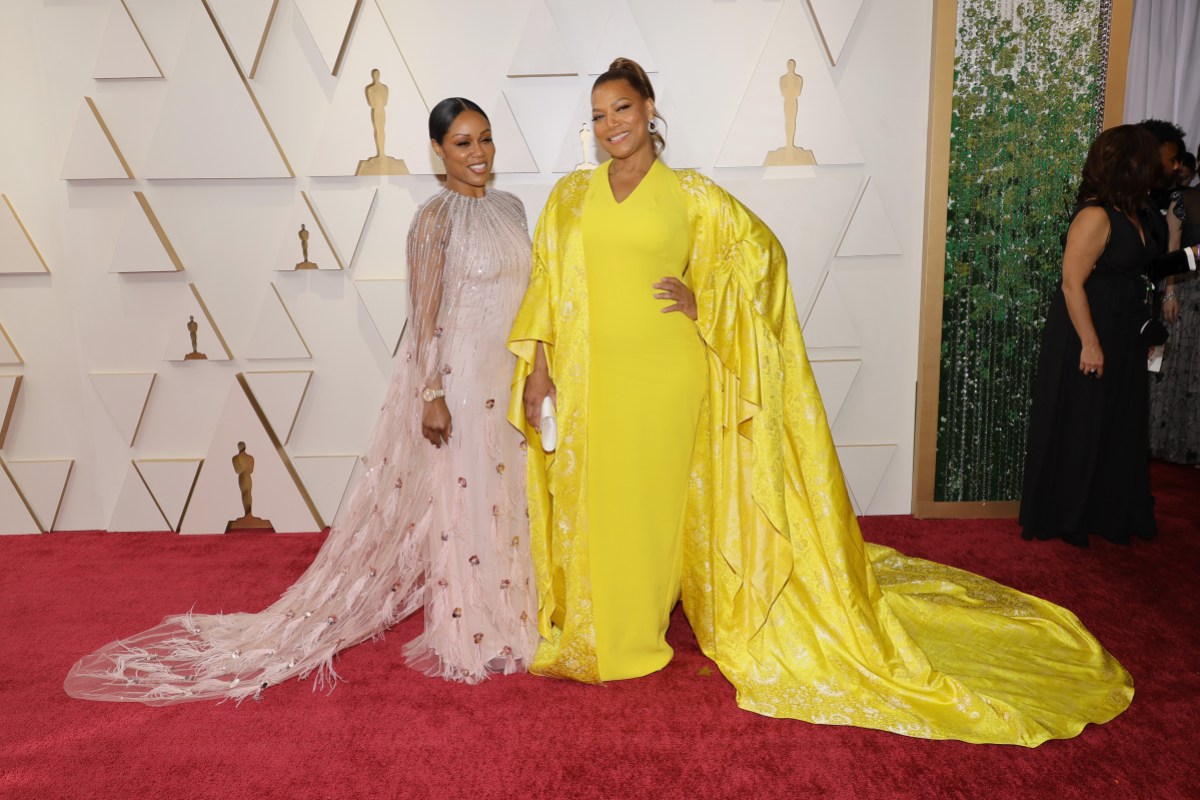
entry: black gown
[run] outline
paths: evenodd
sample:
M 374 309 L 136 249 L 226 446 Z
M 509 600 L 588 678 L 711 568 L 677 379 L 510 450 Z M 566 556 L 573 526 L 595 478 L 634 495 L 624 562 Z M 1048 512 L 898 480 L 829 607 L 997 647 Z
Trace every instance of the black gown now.
M 1103 378 L 1083 376 L 1078 367 L 1082 344 L 1071 322 L 1061 287 L 1055 293 L 1047 315 L 1034 388 L 1020 515 L 1023 539 L 1062 538 L 1073 544 L 1086 547 L 1089 534 L 1097 534 L 1113 542 L 1128 543 L 1131 535 L 1150 540 L 1157 534 L 1148 474 L 1148 390 L 1147 347 L 1140 336 L 1143 324 L 1152 317 L 1149 282 L 1190 268 L 1182 251 L 1166 254 L 1165 227 L 1146 210 L 1139 214 L 1146 240 L 1122 212 L 1104 205 L 1112 230 L 1107 244 L 1084 288 L 1104 357 Z
M 1174 323 L 1168 323 L 1170 339 L 1161 369 L 1150 377 L 1150 435 L 1149 444 L 1151 456 L 1180 464 L 1200 465 L 1200 281 L 1194 275 L 1175 282 L 1173 290 L 1179 303 L 1179 317 Z M 1187 188 L 1179 193 L 1175 212 L 1182 222 L 1181 245 L 1186 246 L 1200 243 L 1200 188 Z

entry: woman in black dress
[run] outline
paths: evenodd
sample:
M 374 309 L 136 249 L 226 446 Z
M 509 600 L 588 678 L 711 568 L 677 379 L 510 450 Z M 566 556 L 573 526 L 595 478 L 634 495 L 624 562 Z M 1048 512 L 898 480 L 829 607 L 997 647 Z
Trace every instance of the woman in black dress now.
M 1170 338 L 1161 370 L 1150 379 L 1150 452 L 1152 456 L 1181 464 L 1200 466 L 1200 282 L 1194 274 L 1168 277 L 1162 301 L 1162 316 L 1170 331 Z M 1173 235 L 1178 228 L 1181 246 L 1200 244 L 1200 188 L 1192 187 L 1179 190 L 1168 215 Z
M 1064 249 L 1062 285 L 1052 300 L 1047 316 L 1034 390 L 1020 519 L 1025 539 L 1061 537 L 1074 545 L 1087 546 L 1089 533 L 1126 544 L 1131 534 L 1147 540 L 1156 534 L 1148 472 L 1148 388 L 1146 323 L 1152 320 L 1149 281 L 1196 268 L 1196 248 L 1164 254 L 1167 244 L 1158 240 L 1146 206 L 1147 192 L 1161 180 L 1162 168 L 1157 139 L 1140 126 L 1125 125 L 1104 131 L 1089 149 Z

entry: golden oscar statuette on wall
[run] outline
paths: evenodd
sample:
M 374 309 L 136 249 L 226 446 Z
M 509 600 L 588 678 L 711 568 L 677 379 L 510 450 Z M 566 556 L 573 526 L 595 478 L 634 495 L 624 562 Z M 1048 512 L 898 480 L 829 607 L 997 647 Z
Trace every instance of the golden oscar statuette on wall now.
M 406 165 L 402 159 L 393 158 L 385 155 L 385 135 L 386 107 L 388 100 L 388 87 L 379 80 L 380 72 L 378 68 L 371 71 L 372 81 L 365 88 L 366 99 L 371 111 L 371 120 L 376 150 L 376 156 L 359 161 L 355 175 L 409 175 Z
M 198 323 L 194 320 L 194 316 L 189 316 L 189 321 L 187 325 L 191 343 L 192 351 L 184 356 L 184 360 L 207 360 L 206 354 L 198 352 Z
M 816 161 L 811 150 L 796 147 L 795 141 L 798 107 L 798 99 L 803 89 L 803 77 L 795 73 L 796 65 L 794 58 L 787 61 L 787 72 L 780 77 L 780 91 L 784 100 L 785 146 L 768 152 L 762 166 L 780 166 L 815 165 Z
M 264 530 L 273 531 L 271 521 L 254 516 L 251 511 L 252 503 L 252 473 L 254 469 L 254 458 L 246 452 L 246 446 L 244 442 L 237 442 L 238 452 L 232 459 L 233 468 L 237 476 L 244 516 L 227 523 L 225 533 L 236 530 Z
M 318 265 L 308 260 L 308 243 L 310 234 L 307 230 L 304 224 L 301 224 L 298 234 L 301 243 L 302 255 L 303 260 L 295 265 L 294 269 L 298 270 L 311 269 L 318 269 Z
M 575 170 L 591 170 L 596 169 L 598 165 L 591 160 L 595 152 L 594 145 L 594 135 L 589 124 L 585 122 L 581 127 L 579 134 L 583 160 L 574 167 Z

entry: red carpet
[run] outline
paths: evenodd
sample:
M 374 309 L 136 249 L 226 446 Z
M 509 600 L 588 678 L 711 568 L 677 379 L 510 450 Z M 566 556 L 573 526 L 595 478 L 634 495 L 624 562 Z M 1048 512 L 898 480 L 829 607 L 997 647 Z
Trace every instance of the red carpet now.
M 318 536 L 121 534 L 77 533 L 0 538 L 0 798 L 531 798 L 960 798 L 1195 798 L 1195 754 L 1200 751 L 1200 645 L 1195 634 L 1200 613 L 1200 471 L 1155 464 L 1153 472 L 1161 529 L 1158 541 L 1122 548 L 1097 540 L 1087 552 L 1056 542 L 1022 542 L 1015 521 L 917 521 L 901 517 L 866 518 L 866 538 L 977 572 L 1063 604 L 1076 613 L 1134 675 L 1138 690 L 1131 709 L 1111 723 L 1035 749 L 914 740 L 879 732 L 763 718 L 736 709 L 732 689 L 701 654 L 678 611 L 671 633 L 677 659 L 657 676 L 600 687 L 575 685 L 520 675 L 469 688 L 425 678 L 401 665 L 400 648 L 418 630 L 419 619 L 408 620 L 382 641 L 351 649 L 339 662 L 345 680 L 328 696 L 296 681 L 270 689 L 261 703 L 188 705 L 160 709 L 70 700 L 59 688 L 70 663 L 93 648 L 194 606 L 198 612 L 254 610 L 270 603 L 305 567 L 322 541 Z

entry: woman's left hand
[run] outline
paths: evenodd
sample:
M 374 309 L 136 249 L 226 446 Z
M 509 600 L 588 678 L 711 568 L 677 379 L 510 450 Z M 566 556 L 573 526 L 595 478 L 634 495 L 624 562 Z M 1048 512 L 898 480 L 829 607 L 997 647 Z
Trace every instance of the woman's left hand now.
M 695 296 L 691 289 L 679 279 L 671 276 L 666 276 L 652 286 L 660 291 L 653 296 L 657 299 L 673 300 L 674 303 L 661 309 L 662 313 L 681 312 L 693 321 L 697 320 L 697 309 Z

